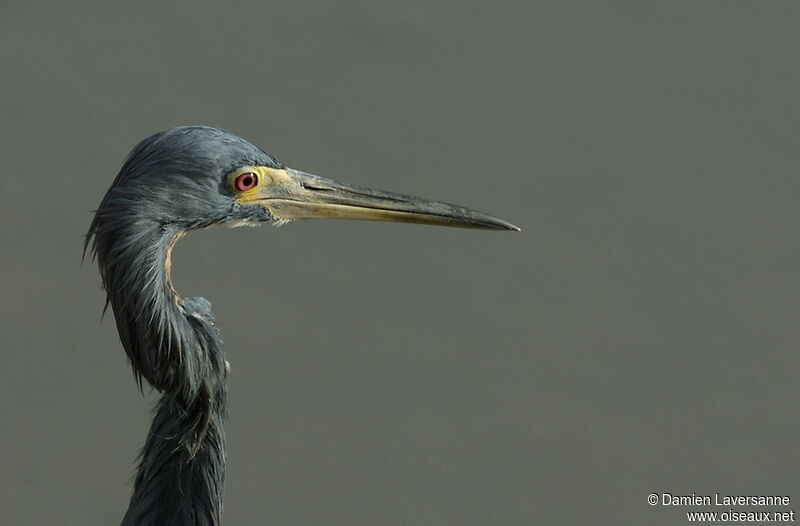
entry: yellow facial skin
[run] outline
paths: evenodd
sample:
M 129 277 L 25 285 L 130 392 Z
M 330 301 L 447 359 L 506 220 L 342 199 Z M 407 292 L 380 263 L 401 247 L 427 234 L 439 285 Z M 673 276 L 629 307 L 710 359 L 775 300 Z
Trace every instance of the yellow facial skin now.
M 285 169 L 279 169 L 263 166 L 245 166 L 232 172 L 227 175 L 227 181 L 229 186 L 237 197 L 236 198 L 240 204 L 249 204 L 262 198 L 260 196 L 265 186 L 275 186 L 280 185 L 291 187 L 292 180 Z M 253 188 L 243 191 L 236 190 L 235 184 L 236 178 L 245 173 L 254 173 L 257 177 L 257 183 Z

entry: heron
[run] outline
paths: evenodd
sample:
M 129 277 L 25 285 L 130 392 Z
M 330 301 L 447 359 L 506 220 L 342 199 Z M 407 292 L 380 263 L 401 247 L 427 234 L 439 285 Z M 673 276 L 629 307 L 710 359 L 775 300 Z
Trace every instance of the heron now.
M 269 224 L 279 225 L 294 220 L 318 218 L 400 222 L 506 231 L 520 230 L 508 222 L 462 206 L 346 184 L 286 167 L 280 160 L 247 141 L 224 130 L 203 126 L 182 126 L 163 131 L 144 139 L 130 152 L 94 214 L 82 249 L 96 260 L 106 296 L 104 313 L 110 306 L 122 344 L 140 390 L 145 382 L 160 394 L 146 441 L 139 455 L 130 503 L 122 520 L 122 526 L 196 525 L 216 526 L 221 524 L 226 459 L 225 426 L 228 409 L 226 390 L 229 367 L 209 301 L 201 297 L 180 297 L 171 280 L 172 252 L 177 241 L 189 231 L 217 225 L 235 226 Z

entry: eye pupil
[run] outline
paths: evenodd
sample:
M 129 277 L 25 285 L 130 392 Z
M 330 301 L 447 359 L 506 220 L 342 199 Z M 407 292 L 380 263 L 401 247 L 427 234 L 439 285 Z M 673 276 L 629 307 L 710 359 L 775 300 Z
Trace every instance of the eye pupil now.
M 253 188 L 257 183 L 257 176 L 253 173 L 248 172 L 242 174 L 237 177 L 234 184 L 235 188 L 239 191 L 245 191 Z

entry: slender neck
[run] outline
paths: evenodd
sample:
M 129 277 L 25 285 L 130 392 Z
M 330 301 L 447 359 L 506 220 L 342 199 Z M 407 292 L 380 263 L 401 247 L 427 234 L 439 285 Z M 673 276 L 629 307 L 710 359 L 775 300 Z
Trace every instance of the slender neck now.
M 111 231 L 99 232 L 96 236 L 96 251 L 104 283 L 121 340 L 140 386 L 142 377 L 153 387 L 161 392 L 180 393 L 187 399 L 195 398 L 200 384 L 218 374 L 220 365 L 225 363 L 221 342 L 214 326 L 209 304 L 196 313 L 192 304 L 179 297 L 171 282 L 172 248 L 185 232 L 180 228 L 139 221 L 130 221 Z
M 182 230 L 154 224 L 144 230 L 139 222 L 128 229 L 102 230 L 95 234 L 95 251 L 122 342 L 140 385 L 142 377 L 162 394 L 146 443 L 142 451 L 130 506 L 122 522 L 123 526 L 164 525 L 221 525 L 222 500 L 225 468 L 226 366 L 222 344 L 208 301 L 201 298 L 181 299 L 170 282 L 171 252 L 175 243 L 183 234 Z M 138 235 L 127 235 L 127 230 Z
M 148 526 L 171 525 L 216 526 L 221 525 L 225 466 L 225 442 L 224 423 L 226 414 L 224 389 L 212 395 L 210 399 L 199 400 L 194 403 L 205 407 L 186 407 L 184 402 L 166 393 L 160 401 L 142 453 L 130 504 L 121 526 Z M 188 444 L 182 439 L 188 434 L 193 434 L 198 426 L 206 427 L 198 443 Z M 198 418 L 206 420 L 198 423 Z

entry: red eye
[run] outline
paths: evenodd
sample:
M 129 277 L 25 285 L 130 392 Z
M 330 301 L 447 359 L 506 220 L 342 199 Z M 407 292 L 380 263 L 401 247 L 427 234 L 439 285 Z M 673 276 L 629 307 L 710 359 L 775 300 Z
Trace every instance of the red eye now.
M 251 172 L 243 173 L 236 177 L 234 184 L 236 190 L 241 191 L 245 191 L 249 190 L 253 188 L 257 185 L 258 179 L 256 174 Z

